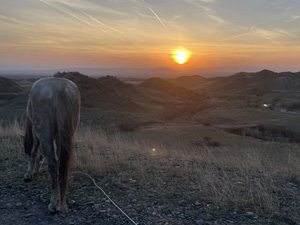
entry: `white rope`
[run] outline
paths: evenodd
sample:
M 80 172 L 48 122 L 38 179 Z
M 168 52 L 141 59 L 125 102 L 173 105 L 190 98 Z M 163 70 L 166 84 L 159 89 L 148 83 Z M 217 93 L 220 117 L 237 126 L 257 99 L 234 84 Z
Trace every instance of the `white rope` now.
M 98 189 L 102 191 L 102 192 L 109 200 L 118 210 L 130 220 L 133 224 L 138 225 L 135 221 L 128 216 L 116 203 L 112 200 L 100 186 L 98 186 L 94 179 L 88 174 L 83 172 L 74 172 L 77 173 L 82 174 L 87 176 L 92 180 L 94 184 Z

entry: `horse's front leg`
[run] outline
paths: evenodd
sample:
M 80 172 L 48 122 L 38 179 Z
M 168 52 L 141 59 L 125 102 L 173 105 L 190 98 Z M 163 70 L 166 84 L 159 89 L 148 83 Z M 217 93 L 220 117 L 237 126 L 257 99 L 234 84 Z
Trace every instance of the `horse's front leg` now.
M 59 210 L 58 205 L 58 168 L 57 164 L 58 165 L 55 155 L 54 146 L 53 142 L 49 142 L 51 143 L 42 144 L 42 150 L 43 156 L 47 159 L 48 163 L 48 170 L 50 174 L 52 183 L 52 191 L 51 196 L 50 203 L 48 206 L 48 210 L 53 213 Z
M 27 182 L 31 181 L 33 176 L 34 171 L 34 167 L 36 167 L 39 162 L 39 158 L 41 158 L 37 156 L 39 156 L 39 144 L 40 146 L 39 140 L 35 137 L 33 141 L 33 145 L 29 159 L 27 171 L 24 176 L 24 181 Z

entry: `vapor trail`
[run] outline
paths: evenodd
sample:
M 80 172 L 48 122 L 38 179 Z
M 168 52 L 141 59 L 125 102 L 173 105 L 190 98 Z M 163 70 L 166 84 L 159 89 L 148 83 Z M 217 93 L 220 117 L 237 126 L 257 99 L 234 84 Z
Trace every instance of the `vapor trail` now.
M 244 36 L 251 34 L 251 32 L 247 32 L 247 33 L 242 34 L 230 37 L 224 39 L 217 42 L 224 42 L 228 40 L 234 39 Z
M 147 6 L 149 10 L 153 13 L 156 18 L 157 18 L 164 28 L 168 28 L 166 26 L 160 18 L 150 6 Z M 148 4 L 144 1 L 146 0 L 141 0 L 146 4 Z
M 49 3 L 50 2 L 48 2 L 44 0 L 40 0 L 38 1 L 42 2 L 47 5 L 68 15 L 73 17 L 81 22 L 86 24 L 94 28 L 95 29 L 96 29 L 105 33 L 108 34 L 108 32 L 96 26 L 85 20 L 70 12 L 66 10 Z
M 80 11 L 81 13 L 88 17 L 92 20 L 97 24 L 101 26 L 105 27 L 113 31 L 121 33 L 125 33 L 121 31 L 120 30 L 116 29 L 115 28 L 108 25 L 100 21 L 94 17 L 86 13 L 87 12 Z

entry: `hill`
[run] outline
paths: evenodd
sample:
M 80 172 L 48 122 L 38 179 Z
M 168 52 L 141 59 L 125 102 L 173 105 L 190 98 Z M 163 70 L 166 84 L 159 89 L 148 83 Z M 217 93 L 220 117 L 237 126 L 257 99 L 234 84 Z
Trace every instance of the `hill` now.
M 192 89 L 200 85 L 202 85 L 207 82 L 210 79 L 202 77 L 198 75 L 194 75 L 192 76 L 182 76 L 175 78 L 169 80 L 170 82 L 179 86 L 184 87 L 190 89 Z
M 156 90 L 161 91 L 169 95 L 177 98 L 181 100 L 189 100 L 194 101 L 201 100 L 205 97 L 204 96 L 196 92 L 183 87 L 181 87 L 166 80 L 157 77 L 148 79 L 140 84 L 140 86 Z
M 224 93 L 228 94 L 251 93 L 255 94 L 267 91 L 296 91 L 300 90 L 300 72 L 295 73 L 289 72 L 284 72 L 278 73 L 268 70 L 263 70 L 258 72 L 254 73 L 241 72 L 227 77 L 219 77 L 207 79 L 203 83 L 198 82 L 197 87 L 195 84 L 194 88 L 198 91 L 205 91 L 211 94 L 217 93 L 220 94 Z M 192 82 L 194 79 L 186 77 L 187 82 Z
M 15 82 L 11 80 L 6 78 L 0 77 L 0 93 L 8 93 L 17 92 L 21 92 L 22 90 L 21 86 L 19 85 Z
M 135 101 L 141 100 L 143 97 L 142 93 L 139 92 L 135 86 L 126 83 L 121 81 L 114 77 L 110 76 L 102 77 L 97 79 L 86 76 L 81 74 L 77 72 L 59 72 L 54 75 L 56 77 L 62 77 L 68 79 L 72 81 L 77 85 L 79 89 L 81 94 L 82 106 L 87 107 L 99 107 L 104 110 L 130 111 L 132 112 L 139 111 L 143 110 L 143 107 L 136 103 Z

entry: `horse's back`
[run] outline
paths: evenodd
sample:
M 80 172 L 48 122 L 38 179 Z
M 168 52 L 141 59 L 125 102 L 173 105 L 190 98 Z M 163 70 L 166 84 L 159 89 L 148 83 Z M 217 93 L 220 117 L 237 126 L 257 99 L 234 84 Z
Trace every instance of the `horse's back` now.
M 62 78 L 56 78 L 53 77 L 49 78 L 44 78 L 37 81 L 33 84 L 29 98 L 28 107 L 27 111 L 30 118 L 42 129 L 42 126 L 48 126 L 57 129 L 54 127 L 57 123 L 57 115 L 65 114 L 65 115 L 73 118 L 72 121 L 76 127 L 79 119 L 80 101 L 80 95 L 79 91 L 77 87 L 72 81 Z
M 44 78 L 37 81 L 33 84 L 30 96 L 30 100 L 33 101 L 47 101 L 55 103 L 56 99 L 61 94 L 67 95 L 69 99 L 74 101 L 78 101 L 79 96 L 79 92 L 77 87 L 72 81 L 62 78 L 56 78 L 53 77 L 49 78 Z

